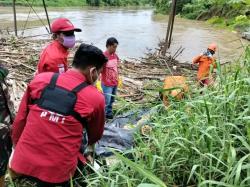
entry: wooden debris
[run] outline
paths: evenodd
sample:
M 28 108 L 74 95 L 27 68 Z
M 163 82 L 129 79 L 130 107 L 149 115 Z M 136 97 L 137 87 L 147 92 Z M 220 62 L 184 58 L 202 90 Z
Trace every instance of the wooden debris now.
M 127 100 L 141 103 L 146 102 L 150 102 L 146 96 L 147 89 L 152 91 L 154 89 L 147 88 L 148 82 L 161 81 L 168 75 L 185 75 L 189 77 L 193 75 L 190 70 L 194 70 L 194 68 L 189 64 L 180 63 L 175 60 L 175 56 L 182 50 L 178 49 L 173 57 L 160 55 L 161 53 L 157 49 L 154 53 L 150 52 L 145 57 L 138 59 L 133 59 L 125 60 L 121 63 L 120 72 L 123 82 L 123 88 L 119 90 L 118 96 Z M 19 39 L 8 36 L 0 38 L 0 63 L 4 64 L 10 71 L 9 77 L 11 84 L 11 90 L 15 103 L 16 109 L 19 104 L 20 100 L 28 82 L 32 79 L 36 70 L 37 64 L 41 50 L 50 40 L 35 40 Z M 71 63 L 76 48 L 70 52 L 69 60 Z M 151 98 L 156 99 L 156 96 Z

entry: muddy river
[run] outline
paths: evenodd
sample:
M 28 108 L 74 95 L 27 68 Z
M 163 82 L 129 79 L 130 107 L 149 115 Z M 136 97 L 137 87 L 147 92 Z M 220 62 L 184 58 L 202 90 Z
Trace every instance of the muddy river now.
M 156 16 L 153 14 L 153 10 L 147 9 L 118 9 L 68 8 L 59 8 L 55 9 L 49 9 L 49 17 L 52 20 L 58 17 L 68 17 L 75 25 L 84 31 L 76 34 L 77 39 L 87 43 L 91 43 L 105 50 L 105 42 L 108 37 L 113 36 L 117 38 L 120 44 L 118 50 L 118 54 L 123 58 L 134 58 L 141 57 L 149 50 L 154 50 L 157 46 L 160 40 L 165 39 L 168 18 Z M 172 45 L 169 52 L 173 54 L 181 46 L 185 49 L 178 59 L 183 62 L 190 62 L 194 56 L 204 51 L 209 43 L 214 42 L 218 43 L 219 49 L 217 57 L 222 63 L 236 59 L 242 54 L 242 46 L 250 43 L 241 39 L 239 35 L 230 31 L 215 28 L 203 22 L 188 20 L 177 17 L 174 28 Z M 35 8 L 36 14 L 31 11 L 29 15 L 29 8 L 17 8 L 17 15 L 19 31 L 18 34 L 27 37 L 36 38 L 49 38 L 47 31 L 43 25 L 47 24 L 45 17 L 45 14 L 41 8 Z M 7 7 L 2 7 L 0 10 L 0 30 L 5 30 L 8 26 L 11 31 L 12 30 L 13 20 L 12 9 Z M 30 29 L 26 30 L 23 30 L 24 25 Z

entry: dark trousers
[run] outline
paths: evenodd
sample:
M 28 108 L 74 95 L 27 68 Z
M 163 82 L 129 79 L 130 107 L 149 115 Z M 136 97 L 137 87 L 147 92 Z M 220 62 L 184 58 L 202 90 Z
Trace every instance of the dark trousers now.
M 36 183 L 36 187 L 70 187 L 70 181 L 66 181 L 62 183 L 50 183 L 42 181 L 36 178 L 30 177 L 24 177 L 27 178 L 30 180 L 35 182 Z M 75 174 L 72 180 L 74 180 L 75 181 L 74 179 L 81 178 L 81 173 L 77 170 L 76 170 Z M 79 180 L 76 180 L 76 184 L 77 182 L 78 186 L 84 187 L 88 185 L 87 184 Z M 86 166 L 81 163 L 83 162 L 78 161 L 78 167 L 80 171 L 83 171 L 84 167 Z M 72 184 L 75 186 L 76 186 L 76 185 Z
M 66 182 L 57 184 L 44 182 L 39 180 L 36 180 L 37 187 L 60 187 L 58 186 L 63 187 L 70 187 L 70 182 Z

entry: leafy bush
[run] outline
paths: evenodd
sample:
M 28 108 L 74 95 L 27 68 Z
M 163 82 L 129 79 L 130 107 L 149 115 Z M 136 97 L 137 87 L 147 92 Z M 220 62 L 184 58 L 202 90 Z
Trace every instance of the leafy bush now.
M 240 15 L 236 17 L 235 20 L 237 22 L 244 22 L 248 21 L 248 19 L 246 15 Z
M 240 30 L 247 31 L 247 27 L 248 29 L 250 26 L 250 20 L 247 16 L 239 15 L 241 16 L 237 16 L 234 20 L 233 25 L 234 28 Z
M 217 16 L 216 16 L 212 17 L 212 18 L 208 20 L 208 23 L 212 24 L 223 25 L 225 24 L 225 19 Z
M 204 6 L 205 5 L 200 4 L 196 4 L 194 5 L 190 3 L 189 3 L 185 5 L 182 10 L 181 14 L 185 17 L 191 19 L 196 19 L 200 14 L 206 10 Z

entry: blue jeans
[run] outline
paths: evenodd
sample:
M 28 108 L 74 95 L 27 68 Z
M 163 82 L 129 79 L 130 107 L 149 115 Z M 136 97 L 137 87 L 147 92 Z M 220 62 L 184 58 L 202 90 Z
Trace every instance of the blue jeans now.
M 113 115 L 112 110 L 112 106 L 115 100 L 115 96 L 117 91 L 117 86 L 111 86 L 113 87 L 107 86 L 106 87 L 103 83 L 102 86 L 103 93 L 105 97 L 105 110 L 106 116 L 111 116 Z

